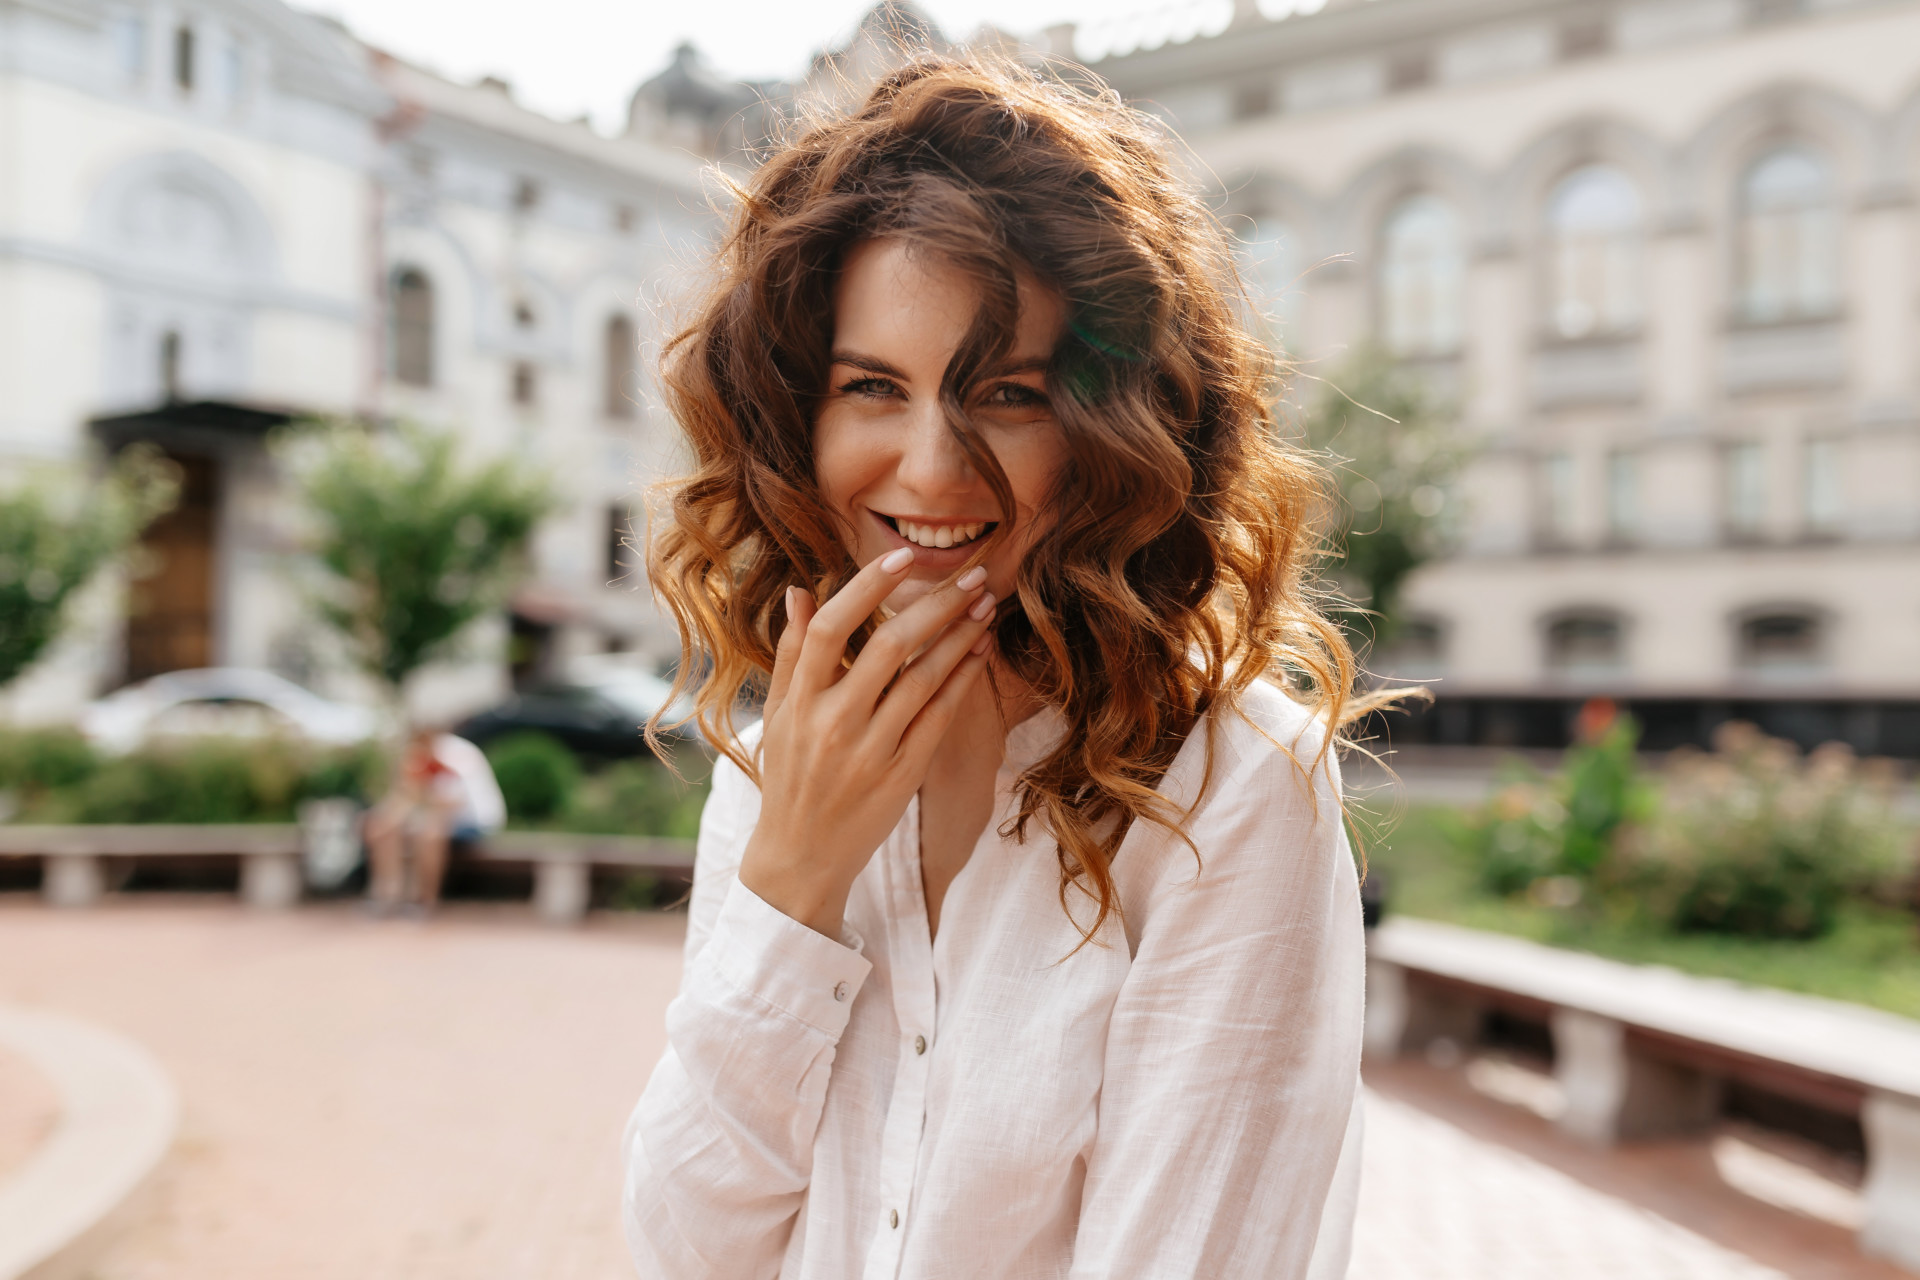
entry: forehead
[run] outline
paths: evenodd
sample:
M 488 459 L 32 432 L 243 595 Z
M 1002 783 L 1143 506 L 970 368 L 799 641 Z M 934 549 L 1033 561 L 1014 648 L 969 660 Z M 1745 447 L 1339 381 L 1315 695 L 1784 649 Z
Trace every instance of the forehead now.
M 899 239 L 885 238 L 861 242 L 849 252 L 835 289 L 834 347 L 883 357 L 897 363 L 914 358 L 942 366 L 964 338 L 979 306 L 981 291 L 974 277 L 937 254 Z M 1056 294 L 1025 271 L 1016 276 L 1021 309 L 1015 336 L 1015 356 L 1043 359 L 1051 350 L 1064 323 L 1064 308 Z

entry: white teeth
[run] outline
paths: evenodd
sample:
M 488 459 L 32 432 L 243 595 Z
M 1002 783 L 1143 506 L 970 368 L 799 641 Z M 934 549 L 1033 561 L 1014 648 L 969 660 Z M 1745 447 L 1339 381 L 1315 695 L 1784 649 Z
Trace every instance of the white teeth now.
M 896 521 L 897 528 L 904 539 L 917 545 L 932 548 L 946 548 L 967 543 L 978 537 L 986 527 L 986 522 L 974 522 L 969 524 L 936 526 L 901 519 Z

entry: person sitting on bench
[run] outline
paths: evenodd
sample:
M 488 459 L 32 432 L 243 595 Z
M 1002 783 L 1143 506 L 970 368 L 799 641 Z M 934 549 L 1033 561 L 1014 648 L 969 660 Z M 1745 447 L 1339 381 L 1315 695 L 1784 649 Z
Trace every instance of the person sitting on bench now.
M 422 726 L 410 734 L 391 788 L 366 818 L 365 835 L 373 862 L 369 896 L 377 913 L 404 907 L 424 914 L 436 905 L 452 842 L 476 842 L 505 823 L 505 803 L 487 758 L 475 744 L 452 734 Z M 413 863 L 412 894 L 405 894 L 405 857 L 411 851 Z

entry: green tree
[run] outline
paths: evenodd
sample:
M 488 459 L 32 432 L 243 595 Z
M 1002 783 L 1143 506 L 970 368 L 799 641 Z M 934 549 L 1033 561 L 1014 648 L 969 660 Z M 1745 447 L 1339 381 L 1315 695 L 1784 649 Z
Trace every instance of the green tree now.
M 1418 381 L 1379 350 L 1364 350 L 1324 378 L 1301 420 L 1301 442 L 1327 459 L 1337 484 L 1337 502 L 1329 524 L 1328 571 L 1343 603 L 1334 613 L 1359 643 L 1390 643 L 1403 620 L 1398 613 L 1401 587 L 1412 571 L 1445 549 L 1458 511 L 1453 486 L 1464 457 L 1447 416 Z
M 150 446 L 136 445 L 124 450 L 102 480 L 84 484 L 60 475 L 33 475 L 17 490 L 0 495 L 0 688 L 10 683 L 40 657 L 59 632 L 71 597 L 130 545 L 149 522 L 173 506 L 178 494 L 178 471 Z
M 472 622 L 500 607 L 524 563 L 524 551 L 537 523 L 556 505 L 549 481 L 523 459 L 505 458 L 477 466 L 461 467 L 454 434 L 411 425 L 382 429 L 334 421 L 299 430 L 284 448 L 316 524 L 313 550 L 330 577 L 319 604 L 321 617 L 344 637 L 360 665 L 398 694 L 410 674 L 438 655 Z

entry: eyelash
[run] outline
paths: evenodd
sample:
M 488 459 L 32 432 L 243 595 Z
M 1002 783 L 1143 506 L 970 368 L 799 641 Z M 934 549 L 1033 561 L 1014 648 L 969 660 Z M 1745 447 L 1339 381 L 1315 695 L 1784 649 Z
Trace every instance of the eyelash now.
M 1023 384 L 1009 382 L 998 384 L 989 392 L 987 402 L 1003 408 L 1027 408 L 1047 404 L 1046 396 L 1041 391 Z M 898 392 L 898 386 L 890 380 L 874 377 L 863 377 L 848 381 L 839 388 L 841 394 L 873 398 L 883 398 Z M 1013 393 L 1010 399 L 996 400 L 1003 393 Z

